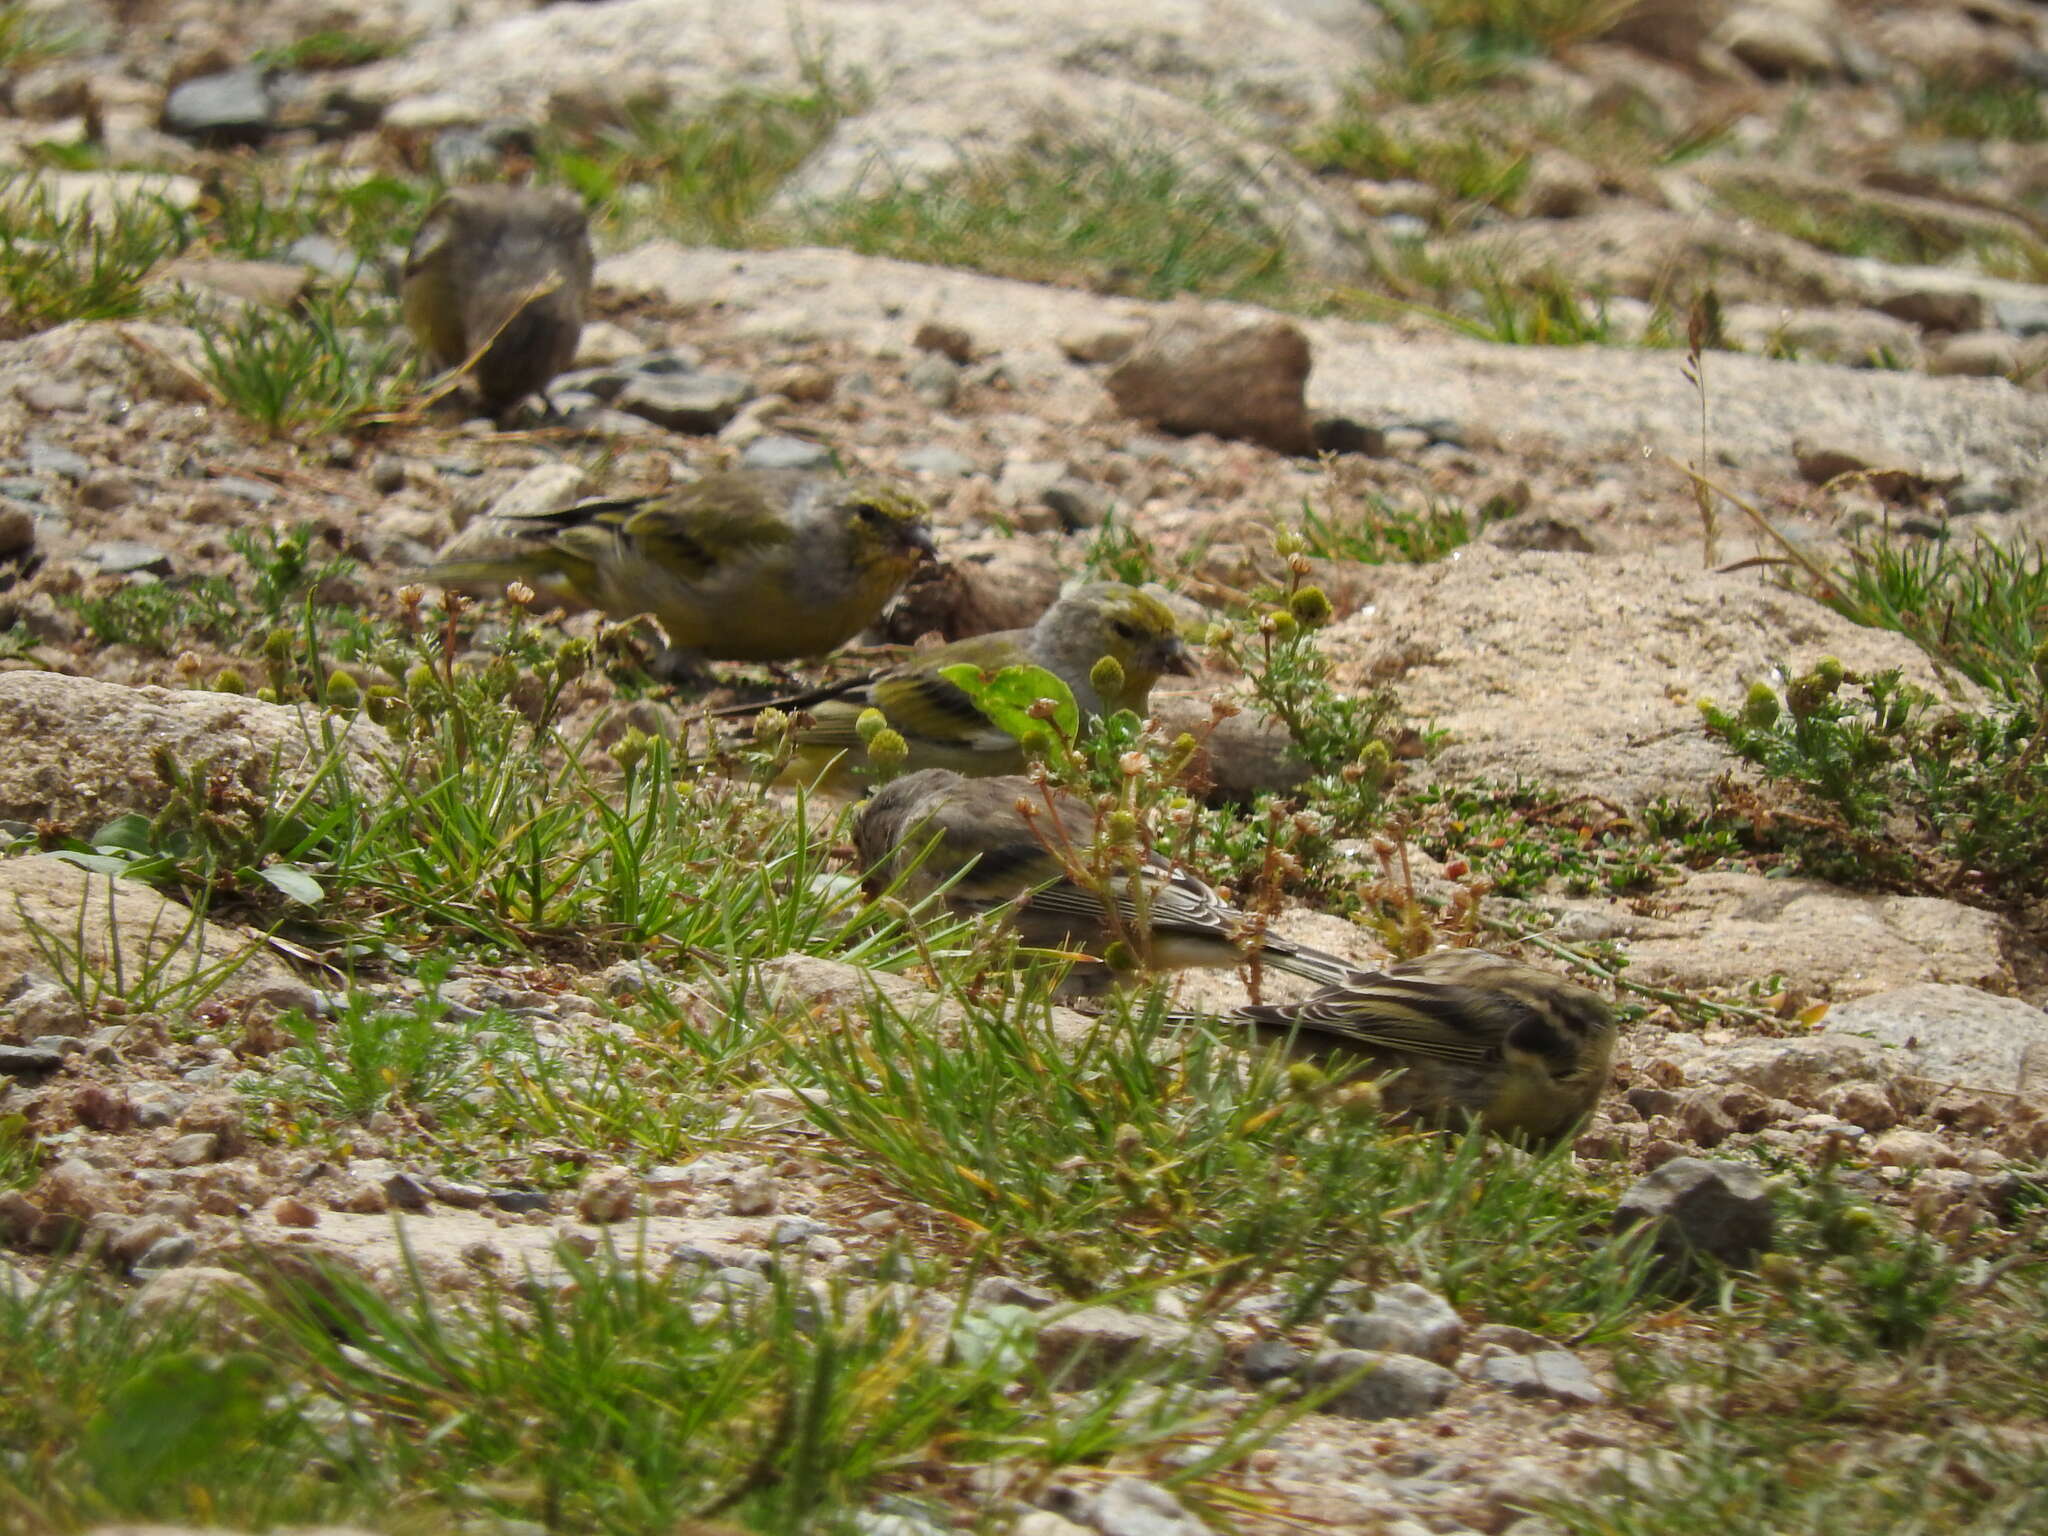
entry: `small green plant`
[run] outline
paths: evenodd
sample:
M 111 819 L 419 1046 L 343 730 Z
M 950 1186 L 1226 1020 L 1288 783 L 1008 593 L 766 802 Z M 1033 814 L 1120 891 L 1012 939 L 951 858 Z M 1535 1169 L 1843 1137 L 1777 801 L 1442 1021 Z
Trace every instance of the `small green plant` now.
M 1332 663 L 1315 637 L 1334 615 L 1326 593 L 1308 581 L 1311 566 L 1302 534 L 1284 529 L 1274 535 L 1274 550 L 1286 565 L 1286 584 L 1245 623 L 1213 627 L 1209 639 L 1245 676 L 1255 703 L 1287 728 L 1297 752 L 1318 777 L 1308 792 L 1312 802 L 1348 830 L 1367 824 L 1391 775 L 1393 761 L 1388 736 L 1396 702 L 1388 690 L 1358 693 L 1335 686 Z
M 322 71 L 352 68 L 394 56 L 402 50 L 396 41 L 364 36 L 353 32 L 317 31 L 280 48 L 260 50 L 252 57 L 255 63 L 286 71 Z
M 2025 707 L 1995 706 L 1982 713 L 1942 709 L 1932 696 L 1888 672 L 1857 678 L 1829 658 L 1777 690 L 1758 682 L 1737 713 L 1702 704 L 1706 727 L 1737 755 L 1800 792 L 1807 811 L 1778 830 L 1807 868 L 1840 879 L 1910 883 L 2004 900 L 2027 898 L 2048 889 L 2048 864 L 2040 858 L 2048 837 L 2048 651 L 2044 645 L 2030 670 L 2033 698 Z M 1901 821 L 1915 830 L 1901 840 Z
M 0 304 L 0 338 L 21 336 L 71 321 L 131 317 L 144 311 L 143 280 L 165 259 L 183 249 L 190 237 L 183 218 L 157 198 L 138 193 L 105 207 L 86 199 L 67 207 L 58 204 L 48 186 L 29 173 L 0 173 Z
M 1904 102 L 1909 124 L 1922 135 L 1971 140 L 2000 140 L 2034 144 L 2048 138 L 2048 111 L 2044 111 L 2039 84 L 2031 80 L 1969 82 L 1937 74 L 1923 78 L 1918 86 L 1906 93 Z
M 32 946 L 55 981 L 86 1014 L 96 1016 L 156 1011 L 181 1012 L 211 995 L 245 965 L 259 947 L 256 939 L 232 948 L 216 945 L 209 954 L 205 907 L 188 908 L 142 895 L 153 909 L 139 932 L 124 928 L 120 904 L 137 899 L 110 873 L 101 892 L 89 887 L 66 926 L 42 923 L 17 897 L 17 913 Z
M 1624 0 L 1400 0 L 1383 8 L 1397 40 L 1396 53 L 1370 75 L 1377 90 L 1419 104 L 1482 87 L 1520 63 L 1597 34 L 1628 8 Z
M 439 991 L 454 963 L 446 956 L 423 959 L 416 974 L 423 994 L 405 1006 L 391 1006 L 364 992 L 354 990 L 333 1020 L 322 1022 L 295 1010 L 278 1021 L 295 1042 L 278 1053 L 273 1069 L 245 1086 L 258 1102 L 293 1105 L 362 1122 L 382 1109 L 437 1110 L 473 1087 L 478 1055 L 476 1037 L 505 1028 L 508 1021 L 493 1012 L 455 1017 Z
M 224 402 L 275 436 L 333 431 L 354 417 L 388 407 L 402 345 L 394 338 L 374 341 L 345 325 L 343 303 L 330 297 L 288 315 L 252 307 L 222 324 L 201 325 L 197 332 L 206 358 L 200 372 Z
M 243 614 L 233 585 L 218 577 L 204 576 L 179 580 L 132 579 L 114 589 L 94 595 L 68 593 L 58 595 L 59 603 L 77 614 L 94 640 L 101 645 L 132 645 L 157 656 L 170 656 L 191 642 L 223 642 L 240 632 Z
M 548 177 L 571 186 L 630 231 L 657 229 L 668 238 L 734 245 L 759 237 L 764 210 L 777 189 L 865 98 L 857 83 L 836 81 L 816 70 L 807 89 L 792 93 L 734 92 L 693 115 L 635 114 L 623 125 L 592 132 L 562 131 L 543 145 L 540 160 Z
M 2038 687 L 2032 676 L 2032 659 L 2048 635 L 2048 553 L 2033 543 L 1908 539 L 1881 531 L 1852 543 L 1846 560 L 1812 585 L 1821 600 L 1856 623 L 1906 634 L 1943 666 L 1951 667 L 1981 687 L 2018 702 Z
M 1026 153 L 996 162 L 974 163 L 925 185 L 906 185 L 811 214 L 801 235 L 867 253 L 1160 299 L 1184 293 L 1273 302 L 1286 301 L 1296 284 L 1286 242 L 1257 216 L 1252 201 L 1229 176 L 1195 174 L 1169 151 L 1129 143 L 1067 147 L 1047 154 Z
M 34 1182 L 41 1166 L 42 1156 L 34 1133 L 25 1116 L 17 1113 L 0 1116 L 0 1190 L 25 1188 Z
M 12 76 L 54 59 L 79 51 L 85 44 L 84 34 L 62 24 L 49 9 L 32 7 L 21 0 L 5 0 L 0 5 L 0 69 Z
M 850 1167 L 881 1171 L 906 1194 L 950 1213 L 978 1237 L 1031 1263 L 1078 1296 L 1184 1273 L 1202 1278 L 1206 1305 L 1222 1306 L 1254 1284 L 1280 1280 L 1310 1313 L 1336 1277 L 1416 1278 L 1524 1326 L 1609 1331 L 1629 1314 L 1645 1280 L 1644 1254 L 1622 1244 L 1562 1266 L 1537 1256 L 1555 1245 L 1575 1253 L 1589 1210 L 1566 1187 L 1559 1158 L 1508 1158 L 1476 1138 L 1394 1134 L 1380 1121 L 1377 1088 L 1198 1032 L 1170 1036 L 1161 1001 L 1117 1000 L 1081 1041 L 1055 1036 L 1042 992 L 1020 987 L 1008 995 L 964 999 L 958 1032 L 940 1032 L 876 996 L 862 1008 L 864 1029 L 818 1035 L 792 1053 L 787 1070 Z
M 1353 561 L 1365 564 L 1430 564 L 1468 543 L 1486 525 L 1506 514 L 1483 507 L 1475 517 L 1459 506 L 1431 501 L 1420 510 L 1402 506 L 1377 493 L 1368 493 L 1341 510 L 1334 500 L 1327 512 L 1304 500 L 1299 525 L 1302 552 L 1316 559 Z

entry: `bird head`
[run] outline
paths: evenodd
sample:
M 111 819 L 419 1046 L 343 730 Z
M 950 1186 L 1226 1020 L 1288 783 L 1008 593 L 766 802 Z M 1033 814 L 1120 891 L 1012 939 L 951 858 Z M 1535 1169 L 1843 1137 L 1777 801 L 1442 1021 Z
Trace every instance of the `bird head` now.
M 1539 1140 L 1557 1136 L 1581 1119 L 1593 1106 L 1609 1078 L 1615 1033 L 1614 1017 L 1598 996 L 1557 979 L 1532 972 L 1533 984 L 1518 976 L 1508 988 L 1525 1011 L 1502 1039 L 1501 1054 L 1505 1072 L 1501 1089 L 1482 1117 L 1491 1129 L 1521 1132 Z
M 1194 675 L 1194 657 L 1181 637 L 1170 609 L 1151 595 L 1121 583 L 1090 583 L 1066 594 L 1040 619 L 1038 631 L 1041 644 L 1086 676 L 1101 658 L 1114 659 L 1123 676 L 1123 688 L 1104 692 L 1105 709 L 1144 709 L 1152 686 L 1165 674 Z
M 834 515 L 844 522 L 854 563 L 865 569 L 880 570 L 900 578 L 920 563 L 932 560 L 936 555 L 927 506 L 918 498 L 893 487 L 875 483 L 857 483 L 834 504 Z

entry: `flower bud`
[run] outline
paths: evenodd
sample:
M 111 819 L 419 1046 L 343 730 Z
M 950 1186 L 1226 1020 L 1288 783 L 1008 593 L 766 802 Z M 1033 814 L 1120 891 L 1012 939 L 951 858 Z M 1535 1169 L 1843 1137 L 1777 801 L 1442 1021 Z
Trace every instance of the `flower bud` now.
M 1122 940 L 1114 940 L 1104 947 L 1103 962 L 1111 971 L 1127 973 L 1136 971 L 1139 967 L 1135 956 L 1128 945 Z
M 522 581 L 514 580 L 506 585 L 504 594 L 507 601 L 516 607 L 523 609 L 535 602 L 536 594 L 534 590 Z
M 1333 1095 L 1329 1106 L 1334 1113 L 1347 1121 L 1362 1122 L 1376 1119 L 1382 1111 L 1383 1103 L 1379 1084 L 1369 1079 L 1362 1079 L 1345 1085 Z
M 1780 704 L 1776 692 L 1766 683 L 1759 681 L 1750 686 L 1741 711 L 1741 721 L 1753 729 L 1764 730 L 1775 724 L 1780 714 Z
M 1298 633 L 1300 626 L 1292 613 L 1283 609 L 1273 611 L 1263 616 L 1260 622 L 1261 633 L 1285 640 L 1291 638 Z
M 1129 811 L 1119 810 L 1113 812 L 1105 819 L 1104 830 L 1109 844 L 1114 848 L 1122 849 L 1132 847 L 1137 843 L 1139 835 L 1139 823 L 1137 817 Z
M 609 755 L 624 773 L 631 774 L 646 757 L 653 744 L 653 738 L 636 727 L 628 729 L 609 749 Z
M 1114 656 L 1104 655 L 1096 661 L 1089 674 L 1090 684 L 1097 694 L 1106 698 L 1121 694 L 1126 686 L 1126 676 L 1123 666 Z
M 873 707 L 866 707 L 859 713 L 855 725 L 856 733 L 862 742 L 871 747 L 878 736 L 890 727 L 882 711 Z
M 1294 617 L 1304 628 L 1317 629 L 1330 621 L 1333 611 L 1329 599 L 1320 587 L 1309 584 L 1290 594 L 1287 606 Z
M 902 734 L 885 725 L 866 739 L 866 755 L 869 762 L 879 769 L 892 770 L 901 767 L 908 759 L 908 745 Z
M 324 690 L 325 702 L 328 708 L 342 712 L 352 712 L 361 705 L 361 690 L 354 677 L 344 671 L 335 671 L 328 676 Z
M 1275 531 L 1272 541 L 1272 546 L 1275 553 L 1284 559 L 1300 554 L 1306 547 L 1305 540 L 1296 528 L 1282 528 Z
M 557 652 L 554 661 L 556 676 L 559 682 L 565 685 L 574 682 L 586 673 L 594 656 L 595 647 L 588 638 L 579 636 L 566 641 Z
M 788 734 L 790 723 L 789 716 L 782 710 L 771 706 L 760 711 L 753 720 L 752 729 L 755 742 L 764 749 L 771 751 L 778 750 Z
M 247 694 L 248 684 L 242 673 L 235 668 L 227 667 L 217 673 L 212 682 L 213 691 L 231 694 Z
M 1327 1074 L 1313 1062 L 1298 1059 L 1288 1066 L 1286 1076 L 1289 1090 L 1299 1096 L 1308 1097 L 1320 1092 L 1327 1085 Z

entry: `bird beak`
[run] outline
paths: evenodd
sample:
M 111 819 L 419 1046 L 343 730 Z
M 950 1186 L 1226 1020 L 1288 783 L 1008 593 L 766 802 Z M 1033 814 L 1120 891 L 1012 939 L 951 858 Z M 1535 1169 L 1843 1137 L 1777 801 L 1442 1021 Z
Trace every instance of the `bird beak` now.
M 1160 673 L 1191 677 L 1197 675 L 1198 669 L 1194 656 L 1184 641 L 1177 634 L 1166 638 L 1157 649 L 1157 669 Z
M 923 563 L 934 563 L 937 558 L 937 547 L 931 533 L 927 528 L 912 523 L 901 527 L 901 540 L 906 547 L 918 552 Z

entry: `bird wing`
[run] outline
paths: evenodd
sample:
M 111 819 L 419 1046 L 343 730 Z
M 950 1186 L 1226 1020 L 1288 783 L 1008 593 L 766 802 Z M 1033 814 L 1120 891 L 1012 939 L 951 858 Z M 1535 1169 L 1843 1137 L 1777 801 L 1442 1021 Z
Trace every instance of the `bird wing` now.
M 1231 1020 L 1328 1035 L 1372 1048 L 1475 1065 L 1497 1059 L 1507 1033 L 1530 1009 L 1493 991 L 1383 973 L 1361 973 L 1356 981 L 1296 1004 L 1250 1006 L 1230 1016 Z

